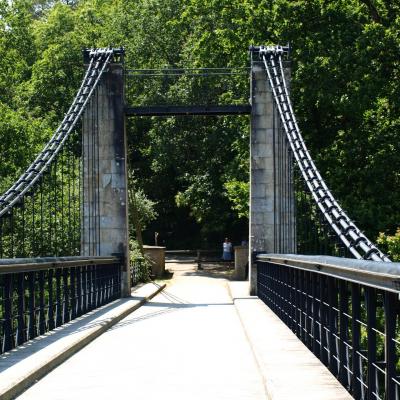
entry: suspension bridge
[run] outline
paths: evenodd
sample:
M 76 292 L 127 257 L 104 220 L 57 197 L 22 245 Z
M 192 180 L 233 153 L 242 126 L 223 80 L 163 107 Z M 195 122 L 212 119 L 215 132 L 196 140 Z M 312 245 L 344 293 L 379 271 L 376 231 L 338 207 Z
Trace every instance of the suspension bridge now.
M 232 105 L 139 106 L 126 103 L 124 95 L 130 72 L 124 69 L 124 50 L 108 48 L 84 50 L 85 75 L 70 108 L 55 133 L 30 166 L 0 198 L 0 398 L 78 398 L 135 395 L 139 398 L 207 398 L 211 399 L 314 398 L 398 399 L 400 391 L 399 370 L 399 325 L 400 264 L 393 263 L 360 230 L 336 201 L 313 161 L 299 129 L 290 99 L 289 72 L 286 66 L 289 48 L 281 46 L 251 46 L 250 104 Z M 169 115 L 249 115 L 251 124 L 250 147 L 250 205 L 248 282 L 229 282 L 217 279 L 189 264 L 182 269 L 175 265 L 176 276 L 169 287 L 153 283 L 132 290 L 133 271 L 129 261 L 126 119 L 137 116 L 165 116 Z M 227 74 L 226 68 L 212 73 Z M 59 387 L 70 387 L 60 393 Z

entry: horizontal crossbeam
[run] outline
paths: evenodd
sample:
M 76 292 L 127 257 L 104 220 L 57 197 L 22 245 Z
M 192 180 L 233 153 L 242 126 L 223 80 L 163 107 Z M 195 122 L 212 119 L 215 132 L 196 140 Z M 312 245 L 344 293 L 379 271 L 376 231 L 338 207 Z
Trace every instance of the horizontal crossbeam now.
M 168 116 L 181 115 L 185 116 L 194 115 L 215 116 L 222 115 L 247 115 L 251 113 L 251 105 L 221 105 L 217 106 L 147 106 L 129 107 L 125 107 L 125 116 Z

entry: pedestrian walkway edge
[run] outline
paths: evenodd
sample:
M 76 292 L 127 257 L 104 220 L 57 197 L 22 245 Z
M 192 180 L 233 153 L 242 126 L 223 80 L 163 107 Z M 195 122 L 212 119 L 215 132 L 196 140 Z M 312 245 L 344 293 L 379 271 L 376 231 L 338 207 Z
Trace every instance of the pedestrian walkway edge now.
M 294 398 L 298 400 L 349 400 L 353 398 L 328 369 L 268 307 L 257 296 L 248 296 L 248 282 L 233 282 L 228 283 L 231 296 L 264 381 L 268 400 L 286 400 Z
M 165 284 L 148 283 L 133 291 L 131 297 L 119 299 L 77 319 L 43 336 L 33 340 L 8 353 L 0 356 L 0 400 L 12 400 L 33 384 L 76 353 L 110 328 L 158 294 L 165 288 Z

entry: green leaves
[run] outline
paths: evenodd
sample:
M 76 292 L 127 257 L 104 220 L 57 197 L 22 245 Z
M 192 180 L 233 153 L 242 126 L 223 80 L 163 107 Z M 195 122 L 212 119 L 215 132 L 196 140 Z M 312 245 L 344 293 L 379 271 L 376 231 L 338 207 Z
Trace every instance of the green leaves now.
M 383 251 L 384 251 L 389 255 L 392 260 L 396 262 L 400 261 L 400 228 L 398 228 L 395 233 L 394 235 L 388 235 L 382 232 L 380 232 L 378 237 L 377 242 L 379 246 L 382 246 Z
M 88 0 L 73 1 L 17 0 L 0 4 L 0 149 L 2 160 L 0 186 L 4 186 L 31 161 L 40 143 L 45 142 L 69 105 L 83 74 L 81 48 L 112 45 L 125 47 L 127 66 L 133 68 L 249 67 L 248 48 L 249 44 L 291 43 L 292 99 L 300 125 L 313 156 L 332 189 L 349 213 L 369 235 L 376 236 L 380 230 L 393 233 L 400 224 L 399 201 L 400 159 L 399 155 L 400 103 L 400 29 L 399 4 L 390 1 L 324 0 L 202 0 Z M 138 185 L 155 201 L 159 219 L 148 226 L 159 231 L 184 231 L 190 224 L 192 235 L 218 235 L 225 229 L 243 230 L 246 219 L 248 194 L 249 121 L 247 117 L 201 118 L 137 118 L 128 122 L 130 160 L 137 173 Z M 239 74 L 228 77 L 150 77 L 132 82 L 126 93 L 129 104 L 239 104 L 248 102 L 249 76 Z M 25 157 L 18 157 L 23 147 Z

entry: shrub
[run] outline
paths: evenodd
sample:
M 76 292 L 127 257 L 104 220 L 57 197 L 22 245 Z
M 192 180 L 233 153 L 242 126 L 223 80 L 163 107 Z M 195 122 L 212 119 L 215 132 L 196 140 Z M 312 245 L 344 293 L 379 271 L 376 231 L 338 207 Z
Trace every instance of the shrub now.
M 132 286 L 140 282 L 147 282 L 150 280 L 151 270 L 151 264 L 149 258 L 142 254 L 138 242 L 132 239 L 130 241 L 130 270 L 131 274 Z
M 400 261 L 400 228 L 397 228 L 397 232 L 393 235 L 389 235 L 382 232 L 379 235 L 377 240 L 377 244 L 381 246 L 383 252 L 384 251 L 385 252 L 391 257 L 392 261 Z

